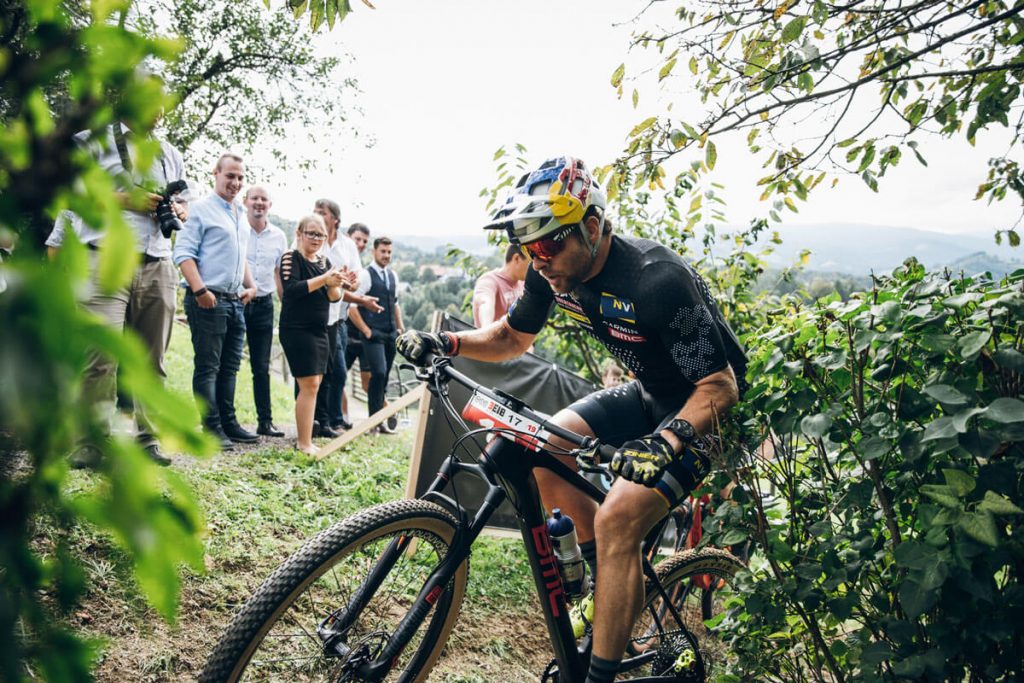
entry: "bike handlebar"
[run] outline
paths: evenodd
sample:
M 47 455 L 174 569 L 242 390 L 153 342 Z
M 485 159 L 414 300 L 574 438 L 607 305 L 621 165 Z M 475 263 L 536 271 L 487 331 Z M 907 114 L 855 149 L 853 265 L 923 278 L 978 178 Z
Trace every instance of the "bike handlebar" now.
M 486 387 L 453 367 L 449 357 L 430 354 L 423 360 L 423 365 L 415 367 L 417 378 L 428 383 L 433 380 L 448 381 L 452 380 L 472 391 L 478 391 L 495 400 L 505 404 L 516 399 L 507 395 L 502 395 L 496 390 Z M 583 451 L 591 451 L 600 456 L 599 462 L 606 462 L 610 460 L 617 449 L 613 446 L 601 443 L 595 438 L 581 435 L 548 421 L 547 417 L 536 413 L 531 407 L 520 401 L 522 405 L 518 410 L 535 419 L 550 433 L 576 446 Z

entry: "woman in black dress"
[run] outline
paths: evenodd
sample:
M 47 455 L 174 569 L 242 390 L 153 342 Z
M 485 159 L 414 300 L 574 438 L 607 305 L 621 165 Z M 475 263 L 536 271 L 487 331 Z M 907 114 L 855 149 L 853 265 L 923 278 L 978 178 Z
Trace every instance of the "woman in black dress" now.
M 291 371 L 300 387 L 296 402 L 297 449 L 313 455 L 318 451 L 312 443 L 312 426 L 317 392 L 328 363 L 329 346 L 327 332 L 329 304 L 342 298 L 342 288 L 355 289 L 354 275 L 347 268 L 334 268 L 320 252 L 327 237 L 327 231 L 321 217 L 314 215 L 301 219 L 296 232 L 296 249 L 282 255 L 278 272 L 282 304 L 279 322 L 279 337 Z

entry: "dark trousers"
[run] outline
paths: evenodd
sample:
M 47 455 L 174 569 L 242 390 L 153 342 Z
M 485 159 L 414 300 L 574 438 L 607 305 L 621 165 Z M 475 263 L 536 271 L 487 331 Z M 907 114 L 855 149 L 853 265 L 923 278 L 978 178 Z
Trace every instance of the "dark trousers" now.
M 327 402 L 326 409 L 331 425 L 340 423 L 344 418 L 342 410 L 342 397 L 347 378 L 346 354 L 348 342 L 347 328 L 344 322 L 337 324 L 337 344 L 335 352 L 332 358 L 332 366 L 323 380 L 327 383 Z
M 365 363 L 362 359 L 362 345 L 361 336 L 357 329 L 346 321 L 343 325 L 347 339 L 346 347 L 344 357 L 345 359 L 346 371 L 351 370 L 356 360 L 360 358 L 361 367 L 361 371 L 366 371 Z
M 315 409 L 314 420 L 318 422 L 323 426 L 329 426 L 331 422 L 328 413 L 328 392 L 329 380 L 335 371 L 338 338 L 337 328 L 343 324 L 339 321 L 327 327 L 327 334 L 329 343 L 328 360 L 326 371 L 317 393 Z
M 370 416 L 384 407 L 386 389 L 390 372 L 396 353 L 396 347 L 394 335 L 374 331 L 374 335 L 368 340 L 363 340 L 363 351 L 362 358 L 367 362 L 367 368 L 371 374 L 368 390 L 368 409 Z
M 216 429 L 236 422 L 234 403 L 236 376 L 240 366 L 245 340 L 245 320 L 241 301 L 218 297 L 217 304 L 211 309 L 200 308 L 190 292 L 185 293 L 184 306 L 190 328 L 194 353 L 193 392 L 204 404 L 204 423 L 208 429 Z
M 272 414 L 270 384 L 270 361 L 273 337 L 274 317 L 274 308 L 272 295 L 261 296 L 244 306 L 244 317 L 252 374 L 254 401 L 259 422 L 272 422 Z

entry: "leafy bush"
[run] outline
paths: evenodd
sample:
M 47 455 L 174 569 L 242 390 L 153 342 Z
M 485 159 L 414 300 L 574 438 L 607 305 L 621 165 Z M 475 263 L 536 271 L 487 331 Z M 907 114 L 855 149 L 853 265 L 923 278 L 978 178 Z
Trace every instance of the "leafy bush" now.
M 1024 493 L 1024 402 L 1020 399 L 1024 369 L 1021 322 L 1024 317 L 1024 270 L 999 281 L 927 272 L 912 259 L 868 290 L 843 303 L 836 297 L 809 305 L 792 299 L 767 312 L 764 327 L 748 337 L 751 385 L 745 403 L 747 426 L 772 435 L 751 469 L 734 462 L 728 472 L 747 486 L 705 526 L 720 542 L 740 528 L 752 534 L 764 557 L 738 585 L 727 627 L 732 631 L 738 661 L 717 680 L 786 681 L 1011 681 L 1023 676 L 1024 552 L 1021 542 Z

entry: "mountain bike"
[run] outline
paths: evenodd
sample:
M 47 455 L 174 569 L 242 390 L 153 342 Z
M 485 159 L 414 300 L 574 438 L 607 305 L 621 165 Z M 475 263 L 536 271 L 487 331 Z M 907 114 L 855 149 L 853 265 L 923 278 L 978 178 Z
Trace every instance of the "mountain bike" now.
M 466 590 L 472 546 L 499 505 L 507 499 L 515 510 L 555 658 L 540 675 L 541 682 L 582 683 L 589 665 L 591 635 L 574 639 L 568 601 L 552 546 L 533 470 L 545 467 L 600 503 L 604 498 L 602 491 L 552 454 L 570 454 L 586 465 L 611 457 L 615 448 L 559 427 L 515 397 L 499 390 L 486 388 L 452 367 L 450 359 L 437 357 L 417 372 L 461 434 L 428 490 L 420 498 L 376 505 L 342 520 L 311 539 L 272 574 L 237 613 L 209 657 L 199 681 L 398 681 L 403 683 L 424 682 L 441 655 L 459 612 Z M 708 575 L 729 581 L 743 566 L 730 552 L 709 548 L 674 553 L 651 566 L 669 516 L 644 539 L 645 604 L 632 632 L 619 676 L 637 681 L 702 682 L 728 652 L 701 605 L 702 593 L 691 589 L 693 577 Z M 480 507 L 473 512 L 459 503 L 455 478 L 477 477 L 487 485 Z M 447 385 L 453 381 L 472 391 L 469 401 L 461 412 L 452 404 Z M 563 450 L 549 441 L 556 436 L 575 448 Z M 458 458 L 460 448 L 476 456 L 472 462 Z M 465 420 L 481 425 L 472 429 Z

